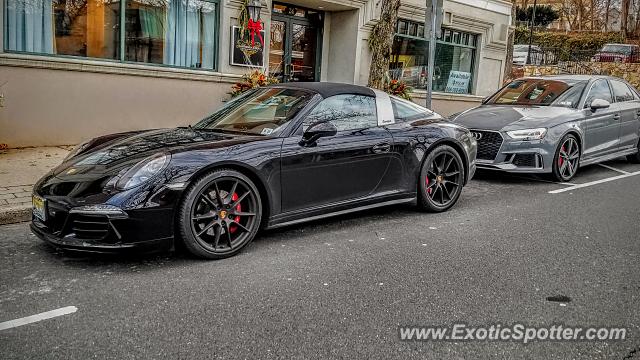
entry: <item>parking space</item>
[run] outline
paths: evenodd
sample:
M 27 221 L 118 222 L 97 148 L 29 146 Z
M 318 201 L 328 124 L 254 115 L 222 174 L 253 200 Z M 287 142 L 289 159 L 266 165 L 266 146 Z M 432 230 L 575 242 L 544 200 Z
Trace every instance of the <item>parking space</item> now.
M 30 234 L 26 224 L 0 226 L 0 358 L 189 358 L 502 358 L 519 353 L 525 358 L 624 358 L 640 346 L 640 273 L 639 210 L 640 184 L 640 166 L 619 160 L 582 168 L 570 185 L 553 182 L 548 177 L 482 172 L 465 188 L 459 203 L 447 213 L 423 214 L 411 206 L 395 206 L 264 232 L 241 255 L 221 261 L 198 261 L 182 254 L 120 257 L 76 255 L 51 249 Z M 558 323 L 580 326 L 618 326 L 630 329 L 630 339 L 614 342 L 531 343 L 525 346 L 511 342 L 475 343 L 464 342 L 416 343 L 398 341 L 398 325 L 447 325 L 455 322 L 473 324 L 522 323 L 540 326 Z M 569 298 L 562 305 L 546 300 L 550 297 Z M 558 194 L 549 192 L 583 186 Z
M 640 175 L 640 164 L 634 164 L 629 162 L 624 158 L 619 158 L 604 163 L 586 166 L 581 168 L 574 178 L 569 182 L 560 182 L 554 181 L 550 175 L 528 174 L 512 174 L 490 171 L 479 171 L 474 180 L 482 182 L 485 181 L 491 184 L 498 184 L 502 187 L 511 185 L 514 189 L 518 189 L 522 186 L 526 192 L 537 190 L 542 190 L 549 193 L 554 194 L 560 193 L 619 180 L 628 177 Z

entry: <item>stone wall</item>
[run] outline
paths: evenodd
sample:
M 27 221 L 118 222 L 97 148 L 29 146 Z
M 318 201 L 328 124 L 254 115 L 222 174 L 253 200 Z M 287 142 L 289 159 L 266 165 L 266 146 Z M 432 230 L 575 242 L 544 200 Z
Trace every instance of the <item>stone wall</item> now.
M 600 73 L 609 75 L 624 79 L 632 85 L 637 89 L 640 89 L 640 63 L 632 63 L 598 62 L 596 63 L 591 63 L 591 67 Z

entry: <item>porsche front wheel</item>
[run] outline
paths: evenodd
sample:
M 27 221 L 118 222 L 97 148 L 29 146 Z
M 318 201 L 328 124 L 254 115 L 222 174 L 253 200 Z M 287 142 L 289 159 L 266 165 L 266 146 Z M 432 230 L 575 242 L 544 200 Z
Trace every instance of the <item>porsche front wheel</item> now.
M 187 190 L 179 209 L 178 227 L 185 247 L 192 254 L 201 258 L 214 259 L 226 258 L 235 255 L 253 240 L 260 226 L 262 211 L 260 195 L 256 187 L 250 179 L 241 173 L 231 169 L 221 169 L 212 172 L 200 178 Z
M 464 171 L 463 162 L 457 151 L 450 146 L 446 145 L 442 145 L 437 147 L 428 154 L 423 164 L 419 181 L 420 183 L 419 189 L 418 202 L 421 208 L 427 211 L 434 212 L 442 212 L 447 210 L 453 206 L 457 201 L 461 193 L 464 180 Z

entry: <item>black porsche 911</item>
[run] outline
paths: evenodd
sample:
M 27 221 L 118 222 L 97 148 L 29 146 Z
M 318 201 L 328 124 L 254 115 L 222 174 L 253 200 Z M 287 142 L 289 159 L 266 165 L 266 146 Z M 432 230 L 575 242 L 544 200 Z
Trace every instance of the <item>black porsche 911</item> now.
M 96 252 L 114 252 L 127 249 L 148 250 L 171 250 L 181 241 L 185 248 L 196 256 L 215 259 L 234 255 L 249 243 L 261 228 L 272 228 L 385 205 L 412 202 L 429 211 L 445 211 L 456 203 L 464 186 L 475 172 L 476 142 L 467 129 L 446 121 L 439 115 L 412 103 L 366 87 L 329 83 L 297 83 L 254 89 L 228 102 L 220 109 L 194 126 L 113 134 L 97 138 L 78 146 L 61 165 L 43 177 L 34 187 L 32 230 L 38 237 L 60 248 Z

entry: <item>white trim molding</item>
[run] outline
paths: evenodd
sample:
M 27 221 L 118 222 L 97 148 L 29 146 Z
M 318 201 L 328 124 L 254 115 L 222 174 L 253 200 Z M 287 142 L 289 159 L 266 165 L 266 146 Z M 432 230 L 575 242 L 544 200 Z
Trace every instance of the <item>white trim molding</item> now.
M 17 54 L 11 53 L 0 53 L 0 66 L 8 66 L 67 71 L 74 71 L 135 76 L 188 80 L 231 83 L 237 82 L 243 75 L 237 74 L 229 74 L 204 70 L 187 69 L 139 64 L 123 63 L 90 59 L 80 59 L 61 57 L 52 57 L 40 55 Z

